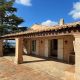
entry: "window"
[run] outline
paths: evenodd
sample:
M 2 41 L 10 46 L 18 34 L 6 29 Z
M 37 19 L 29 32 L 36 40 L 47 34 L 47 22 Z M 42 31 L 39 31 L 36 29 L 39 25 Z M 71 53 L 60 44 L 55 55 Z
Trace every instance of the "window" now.
M 33 40 L 32 43 L 32 51 L 35 52 L 36 50 L 36 40 Z

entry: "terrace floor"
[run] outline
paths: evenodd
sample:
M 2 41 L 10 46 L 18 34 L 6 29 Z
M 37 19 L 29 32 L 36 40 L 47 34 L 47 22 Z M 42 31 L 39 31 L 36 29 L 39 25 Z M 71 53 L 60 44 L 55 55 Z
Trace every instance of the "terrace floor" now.
M 28 75 L 32 74 L 37 74 L 35 75 L 40 77 L 38 78 L 42 78 L 43 77 L 44 78 L 43 75 L 44 74 L 50 77 L 46 77 L 47 79 L 46 80 L 63 80 L 65 75 L 65 71 L 67 71 L 71 73 L 74 73 L 74 65 L 70 65 L 65 63 L 59 62 L 53 59 L 49 59 L 39 58 L 34 56 L 24 55 L 23 58 L 24 62 L 23 60 L 23 64 L 19 64 L 20 66 L 24 66 L 26 69 L 29 68 L 33 70 L 33 73 L 31 72 L 27 72 L 30 74 Z M 4 58 L 10 61 L 14 64 L 13 62 L 14 60 L 14 56 L 5 56 L 2 58 Z M 35 78 L 34 77 L 34 76 L 30 76 L 31 77 Z M 29 79 L 32 80 L 36 80 L 34 79 Z M 22 80 L 24 79 L 20 79 L 18 80 Z M 44 80 L 46 79 L 42 79 L 43 80 Z M 17 80 L 16 78 L 15 80 Z M 22 70 L 23 72 L 23 69 Z M 27 74 L 26 75 L 27 77 Z M 49 79 L 50 78 L 52 79 Z

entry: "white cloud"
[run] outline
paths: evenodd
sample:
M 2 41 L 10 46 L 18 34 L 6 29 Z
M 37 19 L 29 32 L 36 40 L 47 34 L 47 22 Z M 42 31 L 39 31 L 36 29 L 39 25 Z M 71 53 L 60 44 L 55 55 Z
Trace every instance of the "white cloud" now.
M 73 9 L 74 10 L 70 11 L 69 15 L 71 15 L 73 19 L 80 19 L 80 2 L 77 2 L 73 4 Z
M 22 27 L 24 26 L 18 25 L 18 27 Z
M 51 20 L 47 20 L 47 21 L 41 23 L 41 25 L 49 26 L 53 26 L 59 24 L 56 22 Z
M 27 6 L 32 6 L 31 1 L 32 0 L 15 0 L 16 3 L 21 4 Z

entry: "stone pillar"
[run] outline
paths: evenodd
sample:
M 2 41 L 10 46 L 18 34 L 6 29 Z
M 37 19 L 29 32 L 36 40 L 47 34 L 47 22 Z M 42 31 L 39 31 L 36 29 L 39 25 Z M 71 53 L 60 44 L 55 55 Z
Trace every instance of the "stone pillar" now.
M 75 72 L 76 80 L 80 80 L 80 36 L 75 36 L 74 46 L 75 56 Z
M 58 59 L 63 60 L 63 39 L 58 39 Z
M 48 57 L 49 47 L 48 43 L 49 45 L 48 40 L 48 39 L 45 39 L 45 57 Z
M 19 64 L 21 64 L 23 61 L 23 55 L 22 57 L 23 53 L 23 38 L 16 38 L 16 40 L 15 38 L 16 42 L 15 55 L 15 59 L 14 63 Z
M 0 40 L 0 57 L 4 56 L 3 55 L 3 40 Z

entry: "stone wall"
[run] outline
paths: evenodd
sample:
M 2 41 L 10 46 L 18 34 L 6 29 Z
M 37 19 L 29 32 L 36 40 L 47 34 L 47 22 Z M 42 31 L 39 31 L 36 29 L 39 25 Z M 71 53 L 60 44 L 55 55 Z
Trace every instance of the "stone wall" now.
M 78 35 L 79 36 L 75 36 L 74 46 L 75 54 L 75 70 L 76 76 L 76 80 L 80 80 L 80 36 Z
M 36 40 L 36 55 L 41 56 L 48 57 L 50 54 L 50 40 L 52 39 L 56 39 L 61 40 L 62 38 L 63 42 L 63 60 L 67 62 L 69 61 L 69 54 L 73 51 L 74 47 L 73 46 L 73 42 L 74 38 L 71 36 L 58 36 L 56 37 L 50 37 L 42 38 L 38 38 L 26 39 L 27 41 L 28 42 L 24 43 L 26 46 L 26 48 L 29 54 L 31 53 L 31 42 L 32 40 Z M 59 56 L 59 52 L 58 50 L 58 54 Z M 46 41 L 47 40 L 49 41 Z
M 45 54 L 45 43 L 44 39 L 39 39 L 39 56 L 44 56 Z
M 16 39 L 16 43 L 15 54 L 15 58 L 14 63 L 18 64 L 23 62 L 23 38 L 16 38 L 15 41 Z
M 64 40 L 62 39 L 58 39 L 58 58 L 59 60 L 63 60 L 64 56 L 63 55 L 63 50 L 64 52 L 63 46 Z
M 26 54 L 30 54 L 31 52 L 31 40 L 29 38 L 29 40 L 25 38 L 24 41 L 24 53 Z
M 0 40 L 0 57 L 4 56 L 3 55 L 3 40 Z
M 64 46 L 64 53 L 63 51 L 64 55 L 64 61 L 69 62 L 69 55 L 74 49 L 73 43 L 74 37 L 72 36 L 66 36 L 68 37 L 64 37 L 64 44 L 63 42 Z

